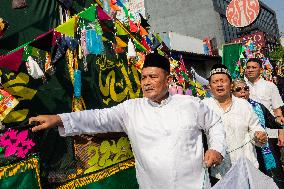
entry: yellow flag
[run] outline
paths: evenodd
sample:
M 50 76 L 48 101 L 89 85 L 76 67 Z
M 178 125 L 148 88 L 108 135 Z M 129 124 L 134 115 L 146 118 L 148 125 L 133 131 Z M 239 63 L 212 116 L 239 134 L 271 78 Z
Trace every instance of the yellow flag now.
M 77 18 L 79 17 L 75 16 L 73 17 L 64 23 L 60 25 L 56 28 L 55 27 L 55 31 L 56 31 L 71 37 L 74 37 L 75 30 L 77 23 Z
M 127 44 L 118 37 L 116 35 L 115 39 L 116 38 L 117 47 L 127 47 Z
M 116 22 L 115 25 L 117 32 L 116 30 L 117 35 L 128 35 L 127 31 L 119 24 L 121 23 Z

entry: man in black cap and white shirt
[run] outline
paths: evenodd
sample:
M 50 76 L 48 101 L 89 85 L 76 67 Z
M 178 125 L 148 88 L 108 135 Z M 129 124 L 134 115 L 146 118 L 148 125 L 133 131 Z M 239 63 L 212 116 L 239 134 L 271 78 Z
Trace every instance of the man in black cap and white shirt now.
M 218 116 L 197 98 L 189 96 L 177 95 L 170 96 L 168 92 L 168 87 L 171 80 L 170 75 L 170 64 L 168 59 L 158 54 L 153 53 L 146 55 L 142 73 L 141 84 L 144 98 L 131 99 L 111 108 L 88 110 L 77 112 L 67 113 L 56 115 L 41 115 L 36 117 L 30 118 L 30 122 L 36 121 L 40 124 L 32 129 L 34 132 L 39 130 L 51 128 L 58 126 L 59 132 L 61 136 L 70 136 L 84 134 L 111 132 L 125 132 L 129 137 L 135 158 L 136 164 L 136 173 L 139 186 L 142 189 L 162 189 L 209 188 L 210 184 L 207 173 L 204 168 L 204 164 L 208 167 L 220 164 L 225 154 L 225 135 L 220 117 Z M 209 135 L 209 141 L 210 147 L 204 155 L 201 129 Z
M 253 145 L 264 145 L 267 141 L 267 137 L 265 131 L 261 126 L 257 117 L 253 110 L 251 105 L 245 100 L 240 98 L 234 97 L 231 92 L 232 88 L 232 79 L 226 66 L 221 64 L 217 64 L 212 67 L 210 72 L 209 79 L 209 86 L 213 97 L 203 99 L 203 102 L 222 118 L 222 121 L 224 125 L 224 129 L 226 133 L 226 142 L 228 147 L 227 152 L 222 163 L 218 166 L 212 167 L 211 172 L 211 176 L 217 179 L 221 179 L 227 172 L 231 167 L 241 156 L 245 156 L 247 158 L 253 163 L 255 167 L 258 167 L 258 161 L 257 163 L 256 153 Z

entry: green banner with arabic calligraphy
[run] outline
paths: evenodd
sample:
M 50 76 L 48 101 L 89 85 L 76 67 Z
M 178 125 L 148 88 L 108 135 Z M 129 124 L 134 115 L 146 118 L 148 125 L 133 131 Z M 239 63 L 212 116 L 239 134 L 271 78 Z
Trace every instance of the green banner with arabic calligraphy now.
M 79 175 L 85 174 L 104 169 L 107 167 L 128 159 L 132 159 L 133 155 L 127 137 L 122 133 L 115 133 L 104 135 L 100 135 L 89 137 L 90 139 L 84 141 L 81 137 L 74 138 L 76 144 L 73 144 L 73 139 L 69 137 L 66 138 L 60 137 L 56 129 L 53 129 L 36 134 L 41 136 L 37 144 L 40 154 L 42 171 L 41 172 L 41 178 L 43 186 L 48 186 L 54 182 L 63 182 L 69 179 L 75 178 Z M 66 60 L 64 59 L 55 65 L 56 70 L 53 76 L 46 74 L 46 80 L 38 79 L 37 80 L 28 75 L 24 62 L 18 73 L 3 69 L 0 70 L 3 86 L 8 91 L 20 102 L 8 115 L 4 120 L 4 124 L 9 127 L 17 126 L 27 122 L 29 117 L 42 114 L 54 114 L 68 112 L 72 112 L 73 86 L 68 72 Z M 82 71 L 82 96 L 87 109 L 101 108 L 110 107 L 128 99 L 141 96 L 140 83 L 140 73 L 132 66 L 128 66 L 127 59 L 125 53 L 114 57 L 110 52 L 104 55 L 94 56 L 88 55 L 88 71 Z M 79 69 L 83 70 L 83 65 L 80 60 Z M 42 53 L 34 53 L 39 55 Z

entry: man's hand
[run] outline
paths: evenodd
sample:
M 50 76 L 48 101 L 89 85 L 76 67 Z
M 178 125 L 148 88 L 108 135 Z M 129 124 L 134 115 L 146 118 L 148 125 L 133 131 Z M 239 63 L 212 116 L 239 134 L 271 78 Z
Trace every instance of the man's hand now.
M 281 147 L 284 147 L 284 130 L 278 130 L 278 144 L 277 145 Z
M 31 124 L 32 122 L 36 122 L 40 123 L 36 126 L 32 128 L 32 132 L 36 132 L 40 130 L 43 130 L 52 128 L 58 126 L 62 126 L 63 124 L 60 117 L 57 115 L 40 115 L 36 117 L 31 117 L 29 120 L 29 124 Z
M 223 158 L 221 154 L 220 152 L 219 154 L 219 152 L 212 149 L 210 149 L 206 151 L 204 158 L 204 162 L 207 168 L 208 167 L 214 166 L 214 167 L 220 164 Z
M 261 145 L 265 145 L 263 144 L 267 143 L 268 138 L 266 133 L 261 131 L 256 131 L 255 134 L 255 141 Z
M 284 117 L 282 116 L 278 117 L 277 116 L 275 120 L 279 125 L 283 126 L 281 125 L 284 125 Z

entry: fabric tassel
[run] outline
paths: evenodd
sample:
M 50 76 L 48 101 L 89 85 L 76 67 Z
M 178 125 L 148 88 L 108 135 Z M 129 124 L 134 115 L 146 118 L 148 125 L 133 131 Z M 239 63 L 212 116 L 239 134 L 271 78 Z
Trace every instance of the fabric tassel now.
M 35 60 L 30 56 L 28 58 L 28 62 L 27 60 L 26 65 L 29 75 L 31 76 L 35 79 L 38 79 L 43 77 L 44 75 L 43 71 L 41 69 Z
M 91 29 L 86 31 L 86 47 L 87 51 L 91 54 L 95 54 L 96 55 L 101 54 L 104 50 L 103 42 L 102 40 L 102 36 L 97 34 L 96 30 L 95 29 Z
M 128 58 L 135 57 L 136 57 L 136 53 L 135 49 L 134 44 L 133 44 L 131 39 L 129 39 L 128 44 L 128 51 L 127 56 Z
M 82 86 L 81 81 L 81 71 L 79 70 L 75 70 L 74 73 L 74 94 L 75 98 L 80 98 L 81 96 L 81 84 Z

